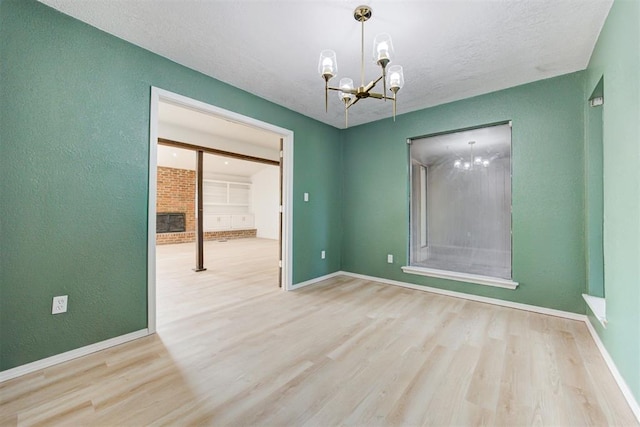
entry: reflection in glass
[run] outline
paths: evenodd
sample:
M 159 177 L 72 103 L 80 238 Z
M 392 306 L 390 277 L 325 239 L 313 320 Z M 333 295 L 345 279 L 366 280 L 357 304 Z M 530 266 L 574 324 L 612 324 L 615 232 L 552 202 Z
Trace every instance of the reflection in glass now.
M 411 146 L 411 238 L 410 259 L 413 266 L 500 278 L 511 279 L 511 128 L 509 124 L 500 125 L 434 136 L 413 140 Z

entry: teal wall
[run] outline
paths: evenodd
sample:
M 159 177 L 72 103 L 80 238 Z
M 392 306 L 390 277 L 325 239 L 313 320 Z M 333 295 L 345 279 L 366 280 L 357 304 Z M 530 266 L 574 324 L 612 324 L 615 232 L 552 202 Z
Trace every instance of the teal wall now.
M 584 191 L 584 74 L 579 72 L 399 116 L 396 121 L 386 120 L 348 129 L 344 149 L 343 270 L 406 282 L 579 313 L 585 313 L 581 293 L 585 292 Z M 516 291 L 402 273 L 400 267 L 408 264 L 409 229 L 407 138 L 500 122 L 512 120 L 512 234 L 513 279 L 521 284 Z M 386 254 L 395 254 L 395 264 L 386 264 Z
M 340 131 L 166 60 L 32 1 L 2 0 L 0 10 L 0 371 L 146 327 L 148 144 L 150 86 L 155 86 L 295 131 L 294 160 L 294 283 L 342 270 L 580 313 L 586 312 L 580 294 L 586 290 L 588 257 L 586 242 L 591 165 L 601 161 L 588 136 L 591 123 L 586 100 L 603 74 L 606 80 L 603 127 L 604 250 L 608 329 L 593 323 L 637 399 L 640 395 L 640 186 L 639 28 L 640 13 L 638 0 L 616 0 L 587 70 L 400 116 L 394 125 L 390 119 Z M 514 291 L 404 274 L 400 269 L 408 258 L 408 171 L 406 138 L 504 121 L 513 120 L 513 277 L 521 286 Z M 52 296 L 69 293 L 69 313 L 58 316 L 50 315 Z M 386 254 L 395 254 L 395 264 L 386 264 Z M 302 202 L 302 192 L 310 192 L 310 203 Z M 319 251 L 327 250 L 327 260 L 320 260 Z
M 607 328 L 603 329 L 594 318 L 590 317 L 613 360 L 638 401 L 640 401 L 640 74 L 640 2 L 636 0 L 615 0 L 593 53 L 587 70 L 586 93 L 591 93 L 604 75 L 603 143 L 604 241 L 604 279 L 606 302 Z
M 147 327 L 147 221 L 150 94 L 152 85 L 294 131 L 293 278 L 295 283 L 339 270 L 341 261 L 341 181 L 336 171 L 341 169 L 340 131 L 203 75 L 109 35 L 32 0 L 0 2 L 0 180 L 2 184 L 0 198 L 0 371 Z M 69 313 L 51 316 L 52 296 L 69 294 Z M 304 205 L 302 191 L 311 192 L 311 203 Z M 319 253 L 326 249 L 328 258 L 321 261 Z

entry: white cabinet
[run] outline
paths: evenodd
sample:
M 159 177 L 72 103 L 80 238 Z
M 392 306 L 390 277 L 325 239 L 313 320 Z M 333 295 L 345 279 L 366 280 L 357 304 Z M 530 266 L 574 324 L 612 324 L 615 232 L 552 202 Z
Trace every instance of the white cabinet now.
M 231 215 L 231 229 L 250 229 L 254 227 L 254 216 L 251 214 L 240 214 L 236 215 Z
M 245 183 L 205 179 L 203 182 L 203 203 L 204 207 L 203 226 L 205 231 L 238 230 L 254 228 L 254 215 L 249 213 L 251 200 L 251 183 Z
M 218 231 L 236 229 L 234 230 L 250 229 L 254 228 L 254 214 L 205 214 L 203 218 L 203 226 L 205 231 Z
M 205 231 L 212 231 L 227 230 L 231 228 L 231 215 L 209 214 L 205 214 L 203 218 L 203 227 Z

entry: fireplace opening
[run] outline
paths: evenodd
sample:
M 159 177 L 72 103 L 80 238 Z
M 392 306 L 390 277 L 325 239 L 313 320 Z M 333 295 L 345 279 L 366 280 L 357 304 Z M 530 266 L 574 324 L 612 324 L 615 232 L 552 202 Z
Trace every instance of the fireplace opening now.
M 186 232 L 185 213 L 158 213 L 157 216 L 156 229 L 156 233 L 163 233 Z

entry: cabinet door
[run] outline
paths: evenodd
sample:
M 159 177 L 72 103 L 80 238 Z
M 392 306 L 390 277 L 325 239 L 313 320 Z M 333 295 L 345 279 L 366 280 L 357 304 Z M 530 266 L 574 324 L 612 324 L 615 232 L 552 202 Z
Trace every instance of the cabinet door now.
M 232 215 L 231 222 L 231 228 L 236 229 L 250 229 L 254 227 L 254 216 L 251 214 L 238 214 L 236 215 Z
M 205 231 L 210 231 L 227 230 L 231 228 L 231 216 L 229 215 L 209 214 L 204 216 L 203 221 L 203 226 Z

